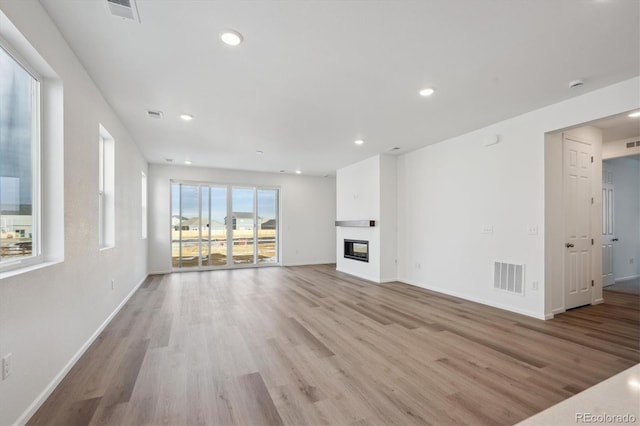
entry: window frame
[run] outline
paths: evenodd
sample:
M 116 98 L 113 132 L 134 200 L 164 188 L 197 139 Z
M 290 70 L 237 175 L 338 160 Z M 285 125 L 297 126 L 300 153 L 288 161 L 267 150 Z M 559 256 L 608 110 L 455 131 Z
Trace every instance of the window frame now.
M 115 248 L 116 242 L 115 188 L 115 148 L 115 140 L 103 125 L 99 122 L 98 153 L 98 246 L 100 251 L 109 250 Z
M 34 88 L 32 92 L 32 100 L 35 106 L 32 110 L 32 134 L 31 143 L 32 211 L 32 254 L 28 257 L 5 260 L 0 259 L 0 273 L 12 271 L 39 264 L 44 262 L 44 257 L 42 251 L 43 244 L 42 237 L 43 206 L 42 199 L 42 182 L 43 168 L 42 149 L 44 91 L 42 87 L 44 80 L 40 74 L 4 38 L 0 36 L 0 48 L 28 74 L 32 77 Z

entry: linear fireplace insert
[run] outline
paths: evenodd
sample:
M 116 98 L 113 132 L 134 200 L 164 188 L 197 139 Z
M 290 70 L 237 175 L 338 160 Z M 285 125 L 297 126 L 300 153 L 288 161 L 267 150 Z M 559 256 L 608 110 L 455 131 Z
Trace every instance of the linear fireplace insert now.
M 369 258 L 369 254 L 368 249 L 369 242 L 364 240 L 356 240 L 344 239 L 344 257 L 355 260 L 366 262 L 368 262 Z

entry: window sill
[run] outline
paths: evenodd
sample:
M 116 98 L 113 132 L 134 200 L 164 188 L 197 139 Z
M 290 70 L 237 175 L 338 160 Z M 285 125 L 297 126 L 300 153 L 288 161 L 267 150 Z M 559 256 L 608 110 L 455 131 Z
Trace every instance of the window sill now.
M 0 280 L 13 277 L 19 275 L 30 272 L 49 267 L 63 262 L 61 261 L 49 261 L 47 262 L 42 262 L 21 267 L 17 267 L 17 268 L 2 272 L 0 272 Z

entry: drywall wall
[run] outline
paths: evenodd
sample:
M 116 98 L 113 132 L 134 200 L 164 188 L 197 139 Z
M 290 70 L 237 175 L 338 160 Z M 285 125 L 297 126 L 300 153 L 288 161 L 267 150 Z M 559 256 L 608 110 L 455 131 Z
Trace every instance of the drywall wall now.
M 613 175 L 614 189 L 614 217 L 615 237 L 620 240 L 614 243 L 613 258 L 613 267 L 614 277 L 617 281 L 640 276 L 640 266 L 639 262 L 640 250 L 640 156 L 632 156 L 607 160 L 607 164 Z
M 367 228 L 347 227 L 336 227 L 334 232 L 336 236 L 336 267 L 338 271 L 344 272 L 376 282 L 380 282 L 380 249 L 381 245 L 380 234 L 380 203 L 381 199 L 380 184 L 380 156 L 375 156 L 340 169 L 336 173 L 336 220 L 342 221 L 353 220 L 376 220 L 376 226 Z M 363 240 L 369 242 L 369 258 L 367 262 L 344 258 L 344 239 Z
M 306 264 L 333 263 L 335 259 L 335 179 L 331 177 L 323 177 L 270 173 L 265 173 L 183 166 L 159 165 L 152 164 L 149 168 L 148 180 L 149 196 L 149 211 L 154 213 L 149 216 L 149 270 L 153 273 L 169 272 L 171 267 L 170 220 L 170 181 L 173 180 L 229 184 L 275 186 L 280 188 L 281 242 L 281 261 L 284 266 Z
M 551 132 L 640 107 L 640 77 L 632 79 L 561 102 L 403 155 L 398 160 L 398 278 L 402 281 L 539 318 L 551 317 L 551 301 L 545 301 L 545 294 L 551 295 L 551 287 L 562 284 L 558 282 L 545 282 L 545 133 Z M 495 260 L 526 264 L 524 296 L 493 290 L 493 264 Z M 485 141 L 492 139 L 499 134 L 500 143 L 485 147 Z M 537 233 L 530 235 L 529 228 L 537 228 Z M 538 283 L 538 291 L 532 288 Z
M 380 282 L 396 281 L 397 277 L 397 157 L 388 155 L 380 155 L 380 239 L 381 243 L 380 250 Z
M 592 303 L 598 303 L 602 301 L 602 251 L 601 247 L 602 201 L 601 189 L 602 163 L 601 159 L 602 143 L 602 132 L 599 128 L 591 126 L 583 126 L 545 135 L 545 226 L 544 230 L 545 244 L 545 266 L 544 271 L 546 286 L 546 304 L 549 314 L 557 314 L 565 311 L 564 290 L 564 261 L 566 251 L 564 202 L 563 193 L 564 184 L 563 169 L 563 136 L 565 135 L 589 142 L 593 145 L 594 160 L 592 168 L 592 175 L 591 196 L 594 200 L 589 213 L 591 220 L 591 234 L 594 239 L 591 262 L 594 285 L 592 289 Z
M 637 143 L 640 142 L 640 134 L 639 136 L 622 140 L 612 141 L 607 142 L 603 143 L 602 156 L 603 159 L 609 159 L 618 157 L 636 155 L 640 154 L 640 144 Z M 634 143 L 632 147 L 626 146 L 630 143 Z
M 57 117 L 63 118 L 64 156 L 57 166 L 64 167 L 64 193 L 61 197 L 46 191 L 43 197 L 54 197 L 55 202 L 64 203 L 64 225 L 55 230 L 59 238 L 64 238 L 64 257 L 62 261 L 50 266 L 0 279 L 0 354 L 12 353 L 12 373 L 6 380 L 0 381 L 0 425 L 25 422 L 70 365 L 81 353 L 94 334 L 145 277 L 147 270 L 147 243 L 141 236 L 141 172 L 146 172 L 147 165 L 136 146 L 41 6 L 37 1 L 0 1 L 0 11 L 11 21 L 62 80 L 64 103 Z M 100 122 L 115 139 L 116 149 L 116 244 L 114 249 L 100 251 L 98 245 L 98 139 Z M 62 128 L 52 115 L 45 115 L 43 124 L 49 128 Z M 51 154 L 46 137 L 43 141 L 43 153 L 46 162 Z M 111 289 L 111 279 L 115 279 L 115 287 Z
M 397 196 L 397 177 L 396 156 L 378 155 L 370 158 L 338 170 L 336 179 L 337 187 L 337 220 L 376 220 L 376 226 L 367 228 L 349 227 L 336 227 L 337 270 L 376 282 L 396 281 L 397 235 Z M 344 239 L 369 240 L 369 261 L 365 262 L 344 258 Z

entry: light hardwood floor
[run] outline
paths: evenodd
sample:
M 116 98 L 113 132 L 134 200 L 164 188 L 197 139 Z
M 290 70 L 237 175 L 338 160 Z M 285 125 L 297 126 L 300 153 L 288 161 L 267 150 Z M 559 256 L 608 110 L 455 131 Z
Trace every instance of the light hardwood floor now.
M 334 265 L 185 273 L 150 277 L 90 348 L 32 419 L 29 424 L 309 424 L 514 424 L 639 362 L 639 298 L 633 295 L 605 292 L 605 304 L 570 311 L 545 322 L 398 283 L 378 285 L 336 272 Z

